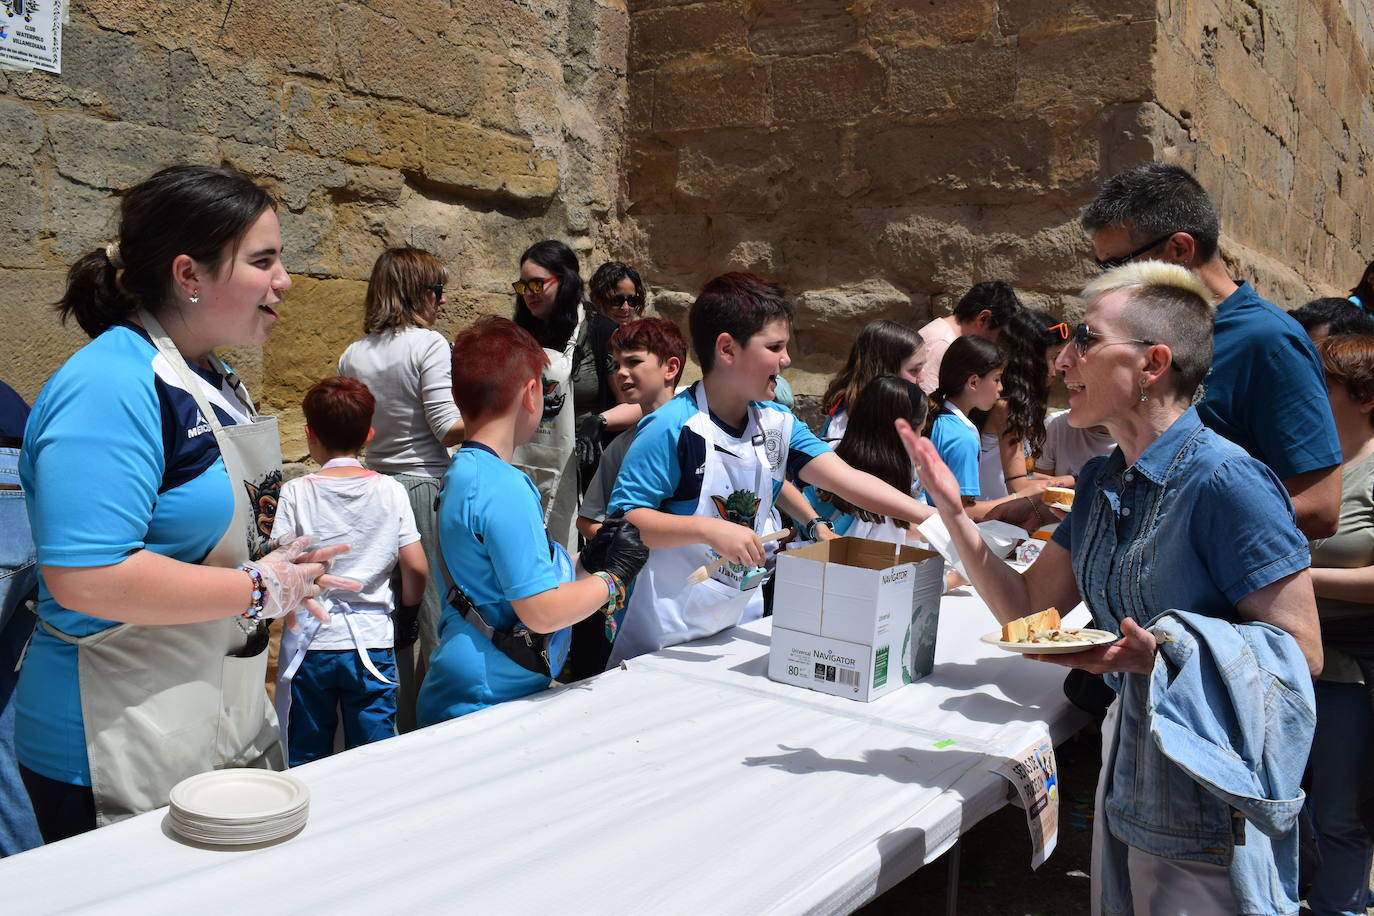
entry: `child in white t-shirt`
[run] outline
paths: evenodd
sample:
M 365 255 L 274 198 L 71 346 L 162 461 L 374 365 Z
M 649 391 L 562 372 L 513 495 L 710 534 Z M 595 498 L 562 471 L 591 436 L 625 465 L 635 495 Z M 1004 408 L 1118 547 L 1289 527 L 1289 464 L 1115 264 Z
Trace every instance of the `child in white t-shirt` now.
M 297 612 L 295 626 L 283 632 L 277 705 L 289 762 L 292 767 L 330 754 L 341 718 L 346 749 L 395 735 L 396 698 L 394 645 L 407 646 L 416 640 L 418 608 L 428 578 L 427 563 L 405 489 L 395 479 L 363 468 L 357 457 L 372 435 L 371 420 L 376 401 L 366 386 L 355 379 L 335 376 L 312 386 L 302 402 L 310 457 L 322 466 L 318 472 L 287 482 L 282 489 L 272 532 L 274 539 L 310 533 L 325 544 L 348 542 L 350 550 L 333 561 L 332 573 L 361 582 L 360 591 L 326 590 L 318 599 L 330 613 L 330 622 L 323 624 L 305 612 Z M 393 614 L 392 570 L 400 567 L 401 601 Z

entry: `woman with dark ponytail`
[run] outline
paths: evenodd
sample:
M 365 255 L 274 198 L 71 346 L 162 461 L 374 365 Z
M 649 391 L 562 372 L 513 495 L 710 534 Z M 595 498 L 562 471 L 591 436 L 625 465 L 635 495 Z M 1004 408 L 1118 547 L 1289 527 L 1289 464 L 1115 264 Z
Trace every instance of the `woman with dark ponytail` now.
M 976 411 L 988 411 L 995 405 L 1002 392 L 1001 378 L 1006 365 L 1006 353 L 994 342 L 976 335 L 966 335 L 955 340 L 946 351 L 940 365 L 937 388 L 931 393 L 922 435 L 930 439 L 957 479 L 965 508 L 970 516 L 979 520 L 993 507 L 1010 498 L 1004 495 L 985 499 L 980 486 L 979 469 L 980 446 L 978 429 L 969 416 Z
M 185 165 L 165 169 L 123 194 L 118 239 L 82 257 L 71 269 L 58 311 L 94 338 L 52 375 L 28 422 L 20 463 L 43 587 L 37 609 L 40 621 L 23 664 L 16 696 L 16 751 L 42 834 L 50 842 L 165 805 L 172 786 L 189 775 L 226 767 L 281 767 L 279 732 L 265 693 L 266 622 L 304 605 L 323 616 L 314 598 L 323 586 L 357 587 L 324 574 L 326 560 L 348 548 L 341 545 L 306 554 L 304 540 L 269 552 L 267 542 L 282 476 L 275 418 L 258 416 L 242 384 L 213 350 L 265 343 L 290 280 L 280 262 L 281 238 L 272 198 L 243 175 L 227 169 Z

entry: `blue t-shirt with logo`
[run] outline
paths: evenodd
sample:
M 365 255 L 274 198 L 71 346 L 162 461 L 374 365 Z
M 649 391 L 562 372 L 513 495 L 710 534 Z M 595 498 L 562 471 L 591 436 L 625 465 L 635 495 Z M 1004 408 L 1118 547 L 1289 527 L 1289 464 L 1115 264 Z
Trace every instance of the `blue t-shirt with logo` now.
M 694 398 L 699 381 L 639 421 L 636 437 L 625 457 L 616 480 L 609 507 L 611 515 L 645 507 L 677 515 L 693 515 L 701 496 L 701 483 L 706 457 L 706 440 L 686 424 L 700 412 Z M 755 408 L 784 414 L 779 443 L 782 453 L 773 472 L 773 494 L 774 501 L 785 477 L 795 480 L 810 459 L 831 450 L 786 408 L 775 402 L 752 402 Z M 731 439 L 741 439 L 745 430 L 733 428 L 711 413 L 710 420 Z
M 1239 446 L 1274 471 L 1282 479 L 1340 464 L 1342 457 L 1328 398 L 1321 362 L 1313 344 L 1296 320 L 1258 296 L 1249 284 L 1242 282 L 1237 290 L 1218 305 L 1215 318 L 1213 363 L 1204 383 L 1206 393 L 1196 409 L 1203 424 Z
M 510 602 L 555 589 L 563 579 L 551 553 L 537 488 L 525 473 L 505 462 L 484 444 L 468 441 L 456 452 L 443 481 L 436 522 L 443 561 L 453 582 L 463 590 L 487 623 L 497 630 L 511 630 L 519 620 Z M 541 690 L 549 685 L 551 677 L 530 671 L 511 660 L 446 602 L 439 622 L 439 641 L 417 700 L 417 718 L 421 725 L 433 724 Z M 560 645 L 567 642 L 569 630 L 555 635 Z
M 114 565 L 143 549 L 191 563 L 200 563 L 220 539 L 233 518 L 233 496 L 216 440 L 192 397 L 140 327 L 124 324 L 113 326 L 73 355 L 44 386 L 28 421 L 19 467 L 40 566 L 93 567 Z M 25 658 L 16 694 L 15 745 L 20 763 L 39 774 L 67 784 L 90 785 L 75 647 L 46 633 L 40 624 Z M 113 621 L 63 608 L 54 601 L 40 577 L 38 615 L 43 622 L 71 636 L 83 637 L 115 625 Z M 197 368 L 208 383 L 207 393 L 222 425 L 238 422 L 220 378 Z

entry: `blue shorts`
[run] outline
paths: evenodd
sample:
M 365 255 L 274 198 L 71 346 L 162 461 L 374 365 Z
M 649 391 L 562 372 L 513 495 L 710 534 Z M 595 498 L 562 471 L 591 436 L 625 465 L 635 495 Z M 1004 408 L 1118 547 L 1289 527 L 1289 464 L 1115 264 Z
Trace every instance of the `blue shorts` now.
M 291 681 L 291 703 L 288 734 L 288 756 L 291 767 L 332 754 L 341 711 L 346 750 L 396 735 L 396 667 L 393 649 L 366 649 L 374 667 L 394 683 L 383 684 L 367 671 L 355 650 L 309 650 Z

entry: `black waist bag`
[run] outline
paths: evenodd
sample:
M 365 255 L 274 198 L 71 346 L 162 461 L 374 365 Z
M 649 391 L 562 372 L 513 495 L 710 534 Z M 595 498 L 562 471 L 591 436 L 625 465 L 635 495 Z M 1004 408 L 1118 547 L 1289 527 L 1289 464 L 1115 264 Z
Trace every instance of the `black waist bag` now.
M 455 585 L 449 589 L 446 600 L 462 617 L 492 643 L 495 648 L 522 668 L 552 679 L 548 649 L 550 634 L 535 633 L 519 622 L 510 630 L 498 629 L 489 624 L 462 590 Z

